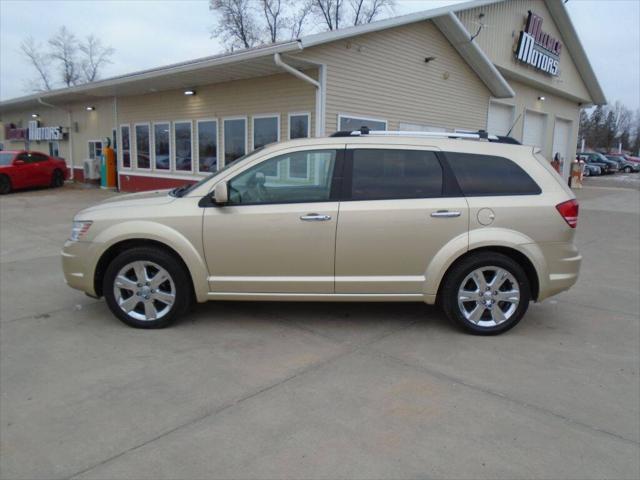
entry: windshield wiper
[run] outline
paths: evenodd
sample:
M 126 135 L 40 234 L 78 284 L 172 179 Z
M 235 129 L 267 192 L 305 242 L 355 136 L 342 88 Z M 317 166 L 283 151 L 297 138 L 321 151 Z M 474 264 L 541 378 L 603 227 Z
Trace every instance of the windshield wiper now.
M 178 198 L 182 197 L 185 192 L 191 185 L 189 184 L 185 184 L 185 185 L 178 187 L 175 188 L 169 192 L 170 195 Z

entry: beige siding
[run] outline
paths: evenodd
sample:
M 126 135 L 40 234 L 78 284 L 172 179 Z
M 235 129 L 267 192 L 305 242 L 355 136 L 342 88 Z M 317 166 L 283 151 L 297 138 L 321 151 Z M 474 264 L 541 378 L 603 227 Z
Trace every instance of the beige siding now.
M 496 102 L 515 106 L 515 116 L 517 120 L 512 132 L 513 137 L 521 141 L 523 137 L 524 119 L 525 111 L 529 110 L 545 114 L 546 118 L 544 154 L 547 159 L 551 160 L 555 152 L 552 152 L 554 128 L 556 118 L 572 121 L 569 148 L 570 156 L 567 160 L 575 159 L 575 149 L 578 132 L 579 108 L 576 103 L 552 94 L 545 94 L 545 101 L 538 101 L 539 90 L 519 82 L 509 81 L 516 94 L 515 99 L 507 99 L 493 100 Z
M 550 13 L 542 0 L 509 0 L 461 12 L 457 14 L 469 32 L 476 33 L 480 25 L 479 15 L 483 13 L 482 23 L 485 25 L 475 40 L 496 66 L 500 68 L 528 78 L 546 87 L 569 95 L 576 99 L 585 103 L 591 102 L 590 96 L 574 63 L 564 44 L 560 56 L 560 75 L 555 77 L 544 73 L 516 60 L 515 53 L 520 31 L 524 29 L 529 9 L 544 19 L 542 29 L 562 41 L 562 35 L 555 24 Z
M 164 121 L 210 119 L 216 119 L 220 122 L 226 117 L 247 117 L 248 143 L 250 150 L 252 146 L 252 119 L 253 115 L 276 114 L 280 116 L 280 140 L 287 140 L 288 113 L 297 112 L 310 112 L 311 133 L 313 137 L 315 122 L 315 87 L 288 74 L 283 74 L 199 87 L 195 96 L 185 96 L 182 90 L 174 90 L 118 99 L 118 124 L 125 124 Z M 219 149 L 222 148 L 222 130 L 219 122 Z M 308 71 L 308 75 L 316 77 L 318 72 Z
M 481 128 L 485 126 L 488 105 L 489 91 L 434 25 L 430 21 L 399 27 L 307 49 L 297 56 L 326 65 L 327 96 L 326 105 L 326 133 L 330 134 L 337 129 L 337 115 L 342 113 L 386 119 L 390 130 L 397 129 L 399 122 L 454 128 Z M 425 64 L 425 57 L 436 57 L 433 61 Z
M 81 168 L 84 159 L 88 157 L 88 140 L 100 140 L 106 137 L 112 138 L 113 118 L 113 99 L 92 99 L 85 102 L 62 106 L 56 109 L 42 105 L 25 111 L 2 111 L 2 124 L 14 123 L 21 128 L 27 128 L 32 113 L 39 113 L 40 126 L 62 126 L 69 129 L 71 140 L 59 140 L 60 156 L 66 159 L 70 167 L 72 158 L 74 167 Z M 30 141 L 29 149 L 48 153 L 48 141 Z M 4 149 L 21 149 L 25 147 L 24 141 L 4 141 Z M 97 110 L 87 111 L 86 106 L 94 106 Z M 71 110 L 71 118 L 66 111 Z M 4 138 L 4 128 L 1 136 Z

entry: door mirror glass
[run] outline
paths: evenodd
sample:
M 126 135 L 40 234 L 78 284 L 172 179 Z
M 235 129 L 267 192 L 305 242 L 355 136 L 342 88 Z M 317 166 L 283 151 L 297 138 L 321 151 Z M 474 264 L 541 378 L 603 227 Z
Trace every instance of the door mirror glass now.
M 219 182 L 214 189 L 214 197 L 215 203 L 220 205 L 228 203 L 228 190 L 226 182 Z

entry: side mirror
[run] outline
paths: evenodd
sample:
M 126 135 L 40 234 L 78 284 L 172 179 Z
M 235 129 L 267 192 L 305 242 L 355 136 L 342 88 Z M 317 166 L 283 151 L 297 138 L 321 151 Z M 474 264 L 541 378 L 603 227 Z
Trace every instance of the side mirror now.
M 21 159 L 17 159 L 12 163 L 16 166 L 24 165 L 25 163 L 25 161 Z
M 223 181 L 215 185 L 214 192 L 214 197 L 215 203 L 219 205 L 223 205 L 227 203 L 229 199 L 228 196 L 228 190 L 227 183 Z

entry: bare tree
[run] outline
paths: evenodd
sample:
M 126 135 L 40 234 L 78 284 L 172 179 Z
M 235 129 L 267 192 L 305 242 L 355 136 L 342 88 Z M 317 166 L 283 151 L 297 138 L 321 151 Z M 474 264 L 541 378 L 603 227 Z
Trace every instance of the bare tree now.
M 302 4 L 298 9 L 299 10 L 293 12 L 289 20 L 290 30 L 290 36 L 293 40 L 301 37 L 306 25 L 308 19 L 311 15 L 313 11 L 312 8 L 312 0 L 308 0 Z
M 344 0 L 313 0 L 312 7 L 316 13 L 320 20 L 324 22 L 328 30 L 337 30 L 340 25 L 340 21 L 342 17 L 342 13 L 341 8 Z
M 312 7 L 319 20 L 324 23 L 329 30 L 335 30 L 340 28 L 344 24 L 357 25 L 370 23 L 378 17 L 386 10 L 393 11 L 395 4 L 395 0 L 349 0 L 349 4 L 351 8 L 351 16 L 344 9 L 344 0 L 312 0 Z
M 101 41 L 92 34 L 86 37 L 86 41 L 80 44 L 78 48 L 82 53 L 84 57 L 81 62 L 81 66 L 84 76 L 83 80 L 87 82 L 93 82 L 99 78 L 100 69 L 106 64 L 111 62 L 110 57 L 114 54 L 114 49 L 107 46 L 103 46 Z
M 388 10 L 393 11 L 395 4 L 395 0 L 370 0 L 367 2 L 363 0 L 352 0 L 352 8 L 354 3 L 358 5 L 358 15 L 354 15 L 353 25 L 356 25 L 370 23 L 376 19 L 379 15 L 383 13 L 385 9 Z
M 250 0 L 210 0 L 210 10 L 219 14 L 220 16 L 217 26 L 212 30 L 212 36 L 221 35 L 228 46 L 229 50 L 234 50 L 238 48 L 250 48 L 259 43 L 259 28 L 250 7 Z
M 283 9 L 282 0 L 261 0 L 262 9 L 267 27 L 267 31 L 270 43 L 274 43 L 277 42 L 280 29 L 285 26 L 283 14 Z
M 38 44 L 32 37 L 28 37 L 21 43 L 20 47 L 21 51 L 37 72 L 38 76 L 38 79 L 33 81 L 28 89 L 39 91 L 44 90 L 51 90 L 52 84 L 50 70 L 50 60 L 47 53 L 43 49 L 42 45 Z
M 48 42 L 51 49 L 50 54 L 52 58 L 58 61 L 63 84 L 68 87 L 75 85 L 81 80 L 77 59 L 78 43 L 75 35 L 66 28 L 66 26 L 62 26 L 59 30 Z

